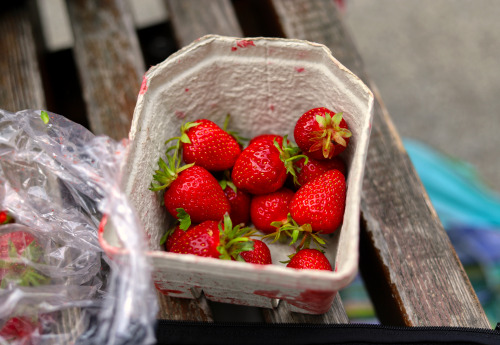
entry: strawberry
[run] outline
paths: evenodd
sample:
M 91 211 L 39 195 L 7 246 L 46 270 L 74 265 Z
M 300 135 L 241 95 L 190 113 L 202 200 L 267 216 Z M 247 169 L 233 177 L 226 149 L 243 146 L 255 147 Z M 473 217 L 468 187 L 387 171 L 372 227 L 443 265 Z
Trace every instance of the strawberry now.
M 254 249 L 250 251 L 245 251 L 240 254 L 244 261 L 250 263 L 259 264 L 263 265 L 272 264 L 271 253 L 268 246 L 262 240 L 252 239 L 254 245 Z
M 175 242 L 170 249 L 171 252 L 183 254 L 191 254 L 199 256 L 217 258 L 221 255 L 217 248 L 220 243 L 219 224 L 217 221 L 209 220 L 201 223 L 193 227 Z
M 3 210 L 1 211 L 0 212 L 0 225 L 5 224 L 11 223 L 15 221 L 14 220 L 10 215 L 8 212 L 8 211 Z
M 160 245 L 165 245 L 165 250 L 170 251 L 174 243 L 180 238 L 188 231 L 191 226 L 191 220 L 190 215 L 186 213 L 184 209 L 178 207 L 177 212 L 177 217 L 179 221 L 179 224 L 172 228 L 168 230 L 160 240 Z
M 239 225 L 233 227 L 229 215 L 225 213 L 223 222 L 206 221 L 191 228 L 180 238 L 172 245 L 171 252 L 183 254 L 190 254 L 207 257 L 218 258 L 226 260 L 236 260 L 245 261 L 239 256 L 242 252 L 254 249 L 253 241 L 249 238 L 254 232 L 248 228 L 243 228 Z
M 149 190 L 158 191 L 165 189 L 164 198 L 165 207 L 172 216 L 176 217 L 178 207 L 183 209 L 190 215 L 192 223 L 200 223 L 207 220 L 221 221 L 225 213 L 230 211 L 230 207 L 229 202 L 218 182 L 205 168 L 191 164 L 180 167 L 179 153 L 180 147 L 179 141 L 176 146 L 168 149 L 167 154 L 171 149 L 175 149 L 174 156 L 166 155 L 168 163 L 165 163 L 161 157 L 159 160 L 159 169 L 155 171 L 154 179 Z
M 337 156 L 327 160 L 317 160 L 309 157 L 308 163 L 304 164 L 306 159 L 301 159 L 294 162 L 296 172 L 297 176 L 298 185 L 301 186 L 326 172 L 326 171 L 334 169 L 338 169 L 346 177 L 346 165 L 344 161 L 339 157 Z
M 276 191 L 284 185 L 288 173 L 295 175 L 293 167 L 293 160 L 304 157 L 298 154 L 298 148 L 288 146 L 285 135 L 282 146 L 278 144 L 276 139 L 272 142 L 269 140 L 260 140 L 253 143 L 244 149 L 236 161 L 232 171 L 232 179 L 236 187 L 255 195 L 264 194 Z
M 273 142 L 275 138 L 278 144 L 278 145 L 282 146 L 283 142 L 283 137 L 279 135 L 273 134 L 261 134 L 263 135 L 259 135 L 251 139 L 248 145 L 250 145 L 258 141 L 264 140 Z
M 240 224 L 247 225 L 250 220 L 250 211 L 251 195 L 239 189 L 230 181 L 224 179 L 219 182 L 229 202 L 231 211 L 230 211 L 229 215 L 231 219 L 234 224 Z
M 182 144 L 184 162 L 188 164 L 193 163 L 210 171 L 221 171 L 232 168 L 237 158 L 241 152 L 240 146 L 236 139 L 213 122 L 205 119 L 201 119 L 193 122 L 188 122 L 181 127 L 181 135 L 180 140 Z
M 207 220 L 218 221 L 222 219 L 225 213 L 230 211 L 230 207 L 229 202 L 218 182 L 206 169 L 195 165 L 181 172 L 165 192 L 164 197 L 164 204 L 171 215 L 176 216 L 178 208 L 183 208 L 191 217 L 192 223 L 200 223 Z
M 10 317 L 0 328 L 0 339 L 6 340 L 10 344 L 25 344 L 23 345 L 33 344 L 31 337 L 32 334 L 38 327 L 33 321 L 26 317 L 22 316 Z
M 327 234 L 334 232 L 342 222 L 345 207 L 346 191 L 346 185 L 344 176 L 338 169 L 330 170 L 318 177 L 302 186 L 295 194 L 290 204 L 290 213 L 292 218 L 299 224 L 310 224 L 313 231 L 320 232 Z
M 320 250 L 307 248 L 302 248 L 297 253 L 292 256 L 286 267 L 297 269 L 306 269 L 323 270 L 327 270 L 332 271 L 331 265 L 325 255 Z
M 177 225 L 167 233 L 164 241 L 162 237 L 162 239 L 160 242 L 161 245 L 165 244 L 165 250 L 167 251 L 171 251 L 172 246 L 182 237 L 184 236 L 189 229 L 185 230 L 182 229 Z
M 5 288 L 11 284 L 22 286 L 35 286 L 49 282 L 48 278 L 36 272 L 34 268 L 25 264 L 22 259 L 35 263 L 39 263 L 44 251 L 34 236 L 25 231 L 14 231 L 16 232 L 5 233 L 0 236 L 0 287 Z
M 297 144 L 303 152 L 308 154 L 312 158 L 320 160 L 331 158 L 343 152 L 349 143 L 349 139 L 352 135 L 348 128 L 346 121 L 342 118 L 342 113 L 336 113 L 326 108 L 322 107 L 312 109 L 303 114 L 296 123 L 294 130 L 294 137 Z
M 253 225 L 259 230 L 265 233 L 271 233 L 277 230 L 276 228 L 287 222 L 287 218 L 289 211 L 289 204 L 294 195 L 294 192 L 287 188 L 283 187 L 277 191 L 270 193 L 256 196 L 252 199 L 250 207 L 250 215 Z

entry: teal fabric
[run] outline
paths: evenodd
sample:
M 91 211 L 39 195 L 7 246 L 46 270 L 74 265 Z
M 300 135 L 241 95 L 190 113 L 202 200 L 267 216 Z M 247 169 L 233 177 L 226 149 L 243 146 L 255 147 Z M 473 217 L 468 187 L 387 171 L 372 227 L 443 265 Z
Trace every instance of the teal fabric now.
M 450 157 L 427 145 L 418 141 L 410 139 L 403 139 L 404 145 L 438 215 L 453 244 L 483 307 L 493 327 L 500 319 L 500 195 L 487 186 L 481 179 L 472 165 L 466 162 Z M 349 317 L 355 322 L 378 322 L 361 279 L 357 278 L 347 289 L 340 292 Z
M 404 145 L 413 164 L 445 228 L 447 229 L 457 224 L 470 224 L 476 227 L 493 227 L 500 230 L 500 197 L 484 184 L 473 167 L 468 163 L 447 156 L 415 140 L 404 139 Z
M 466 162 L 452 158 L 420 142 L 405 138 L 404 145 L 413 164 L 446 231 L 450 238 L 492 325 L 500 321 L 500 195 L 495 192 L 484 183 L 473 166 Z

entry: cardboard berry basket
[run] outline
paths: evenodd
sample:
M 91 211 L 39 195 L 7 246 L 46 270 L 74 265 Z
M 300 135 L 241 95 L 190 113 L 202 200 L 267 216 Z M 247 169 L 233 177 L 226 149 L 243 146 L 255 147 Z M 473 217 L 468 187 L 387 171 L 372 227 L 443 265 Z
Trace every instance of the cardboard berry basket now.
M 130 135 L 131 142 L 125 168 L 123 185 L 142 222 L 149 240 L 150 250 L 148 254 L 154 267 L 154 284 L 161 292 L 175 297 L 196 298 L 203 292 L 208 299 L 221 302 L 271 308 L 276 307 L 278 302 L 289 303 L 294 311 L 317 314 L 326 312 L 330 307 L 337 292 L 350 283 L 357 273 L 359 236 L 360 200 L 363 173 L 372 120 L 373 95 L 361 80 L 336 60 L 325 46 L 305 41 L 273 38 L 237 38 L 208 35 L 182 49 L 151 69 L 145 74 L 135 110 Z M 295 122 L 305 111 L 317 107 L 326 107 L 336 112 L 342 112 L 353 134 L 347 149 L 342 155 L 348 167 L 346 208 L 342 227 L 327 237 L 326 253 L 335 271 L 294 270 L 279 262 L 284 261 L 295 249 L 287 244 L 270 244 L 274 264 L 266 266 L 165 252 L 160 247 L 160 239 L 173 221 L 162 204 L 160 195 L 149 190 L 158 159 L 166 151 L 165 140 L 179 135 L 180 126 L 187 121 L 206 118 L 222 126 L 227 113 L 231 114 L 230 129 L 247 138 L 266 133 L 286 135 L 292 140 Z M 111 255 L 121 250 L 112 226 L 108 224 L 103 231 L 101 242 L 105 250 Z

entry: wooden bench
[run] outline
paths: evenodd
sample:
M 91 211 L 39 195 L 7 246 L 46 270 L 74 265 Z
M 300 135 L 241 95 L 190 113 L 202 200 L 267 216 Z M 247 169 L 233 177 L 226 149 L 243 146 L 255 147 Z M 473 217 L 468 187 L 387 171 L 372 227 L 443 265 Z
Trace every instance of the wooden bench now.
M 412 165 L 376 87 L 366 75 L 361 58 L 342 21 L 333 0 L 213 0 L 201 2 L 197 0 L 166 0 L 169 16 L 162 29 L 177 49 L 206 34 L 212 33 L 234 36 L 271 36 L 304 39 L 325 44 L 341 62 L 364 80 L 370 86 L 376 97 L 375 112 L 363 187 L 361 209 L 360 270 L 381 323 L 390 325 L 429 326 L 445 325 L 490 328 L 489 323 L 465 272 Z M 84 110 L 90 129 L 97 134 L 106 134 L 116 139 L 127 136 L 142 76 L 146 69 L 140 37 L 133 25 L 130 9 L 122 0 L 103 0 L 97 8 L 93 1 L 71 0 L 67 4 L 74 37 L 72 51 L 79 80 L 78 87 L 84 109 L 75 109 L 75 113 Z M 44 70 L 50 55 L 39 43 L 37 13 L 27 4 L 2 12 L 0 22 L 0 48 L 4 54 L 0 62 L 0 108 L 15 111 L 27 108 L 46 108 L 53 91 L 50 75 Z M 217 320 L 216 306 L 203 299 L 187 300 L 158 295 L 160 319 L 210 321 Z M 332 308 L 324 315 L 305 315 L 293 313 L 280 305 L 276 310 L 262 309 L 262 316 L 266 322 L 345 323 L 349 321 L 338 295 Z M 241 306 L 240 312 L 251 313 L 256 311 Z M 56 107 L 47 109 L 70 117 Z

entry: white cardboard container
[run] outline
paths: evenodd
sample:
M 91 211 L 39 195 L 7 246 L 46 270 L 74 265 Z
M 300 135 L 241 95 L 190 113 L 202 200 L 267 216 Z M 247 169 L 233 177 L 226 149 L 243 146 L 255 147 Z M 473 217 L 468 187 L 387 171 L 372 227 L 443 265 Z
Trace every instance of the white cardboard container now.
M 175 297 L 196 298 L 203 292 L 208 299 L 220 302 L 270 308 L 276 307 L 279 301 L 291 304 L 292 310 L 304 313 L 321 314 L 329 309 L 337 292 L 349 284 L 355 276 L 358 269 L 360 201 L 362 181 L 370 133 L 373 110 L 373 95 L 363 82 L 334 58 L 324 45 L 300 40 L 269 38 L 240 38 L 209 35 L 199 39 L 150 69 L 145 75 L 139 94 L 129 137 L 131 141 L 124 172 L 123 186 L 143 225 L 148 238 L 155 285 L 161 292 Z M 348 167 L 346 209 L 342 226 L 328 238 L 326 253 L 335 272 L 290 269 L 281 264 L 294 249 L 286 244 L 270 244 L 274 264 L 265 266 L 164 252 L 159 246 L 160 239 L 173 220 L 164 207 L 159 196 L 148 189 L 159 157 L 166 151 L 165 140 L 178 135 L 183 122 L 206 118 L 222 126 L 227 113 L 231 114 L 230 128 L 246 138 L 265 133 L 288 134 L 293 141 L 293 131 L 296 120 L 309 109 L 322 106 L 343 114 L 353 134 L 347 150 L 342 154 Z M 101 232 L 101 245 L 110 256 L 120 251 L 120 245 L 112 225 L 108 224 Z

